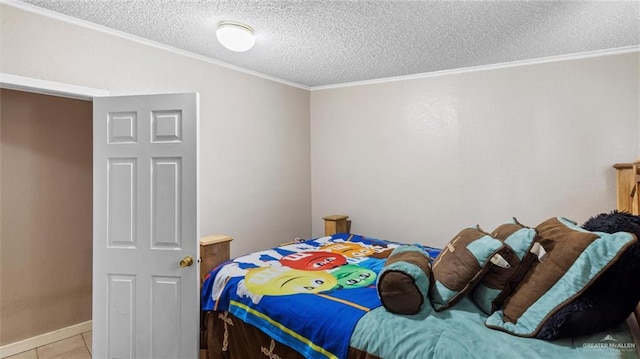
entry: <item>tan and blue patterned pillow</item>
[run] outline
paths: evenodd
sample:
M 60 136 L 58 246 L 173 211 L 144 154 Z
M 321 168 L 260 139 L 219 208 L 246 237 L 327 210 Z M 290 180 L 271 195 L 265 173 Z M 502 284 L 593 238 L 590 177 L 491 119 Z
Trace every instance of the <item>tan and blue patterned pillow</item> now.
M 504 243 L 504 247 L 495 255 L 491 259 L 488 271 L 474 289 L 471 297 L 478 307 L 486 313 L 491 314 L 502 306 L 503 301 L 511 294 L 528 269 L 533 260 L 537 258 L 533 250 L 536 238 L 536 230 L 520 224 L 515 218 L 510 222 L 504 223 L 491 232 L 491 236 Z
M 432 264 L 432 270 L 434 282 L 429 291 L 431 302 L 436 312 L 449 308 L 471 291 L 489 268 L 491 258 L 503 247 L 503 243 L 484 232 L 479 228 L 467 228 L 458 233 L 444 248 Z
M 637 242 L 637 238 L 630 233 L 622 232 L 611 234 L 600 232 L 590 232 L 581 228 L 574 222 L 562 217 L 554 217 L 536 226 L 539 242 L 546 251 L 546 258 L 542 261 L 534 261 L 513 294 L 505 300 L 503 307 L 488 317 L 485 323 L 488 327 L 500 330 L 523 337 L 534 337 L 547 320 L 555 313 L 582 293 L 596 279 L 624 253 L 627 248 Z

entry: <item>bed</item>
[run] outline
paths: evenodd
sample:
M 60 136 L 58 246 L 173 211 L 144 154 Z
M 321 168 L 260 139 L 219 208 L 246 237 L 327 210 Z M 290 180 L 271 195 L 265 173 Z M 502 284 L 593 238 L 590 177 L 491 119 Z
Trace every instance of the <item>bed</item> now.
M 640 308 L 637 279 L 627 274 L 639 271 L 640 246 L 634 236 L 594 234 L 585 229 L 614 233 L 607 227 L 582 228 L 562 217 L 552 218 L 536 227 L 536 231 L 551 233 L 549 237 L 533 239 L 517 233 L 532 233 L 516 221 L 497 228 L 491 235 L 498 238 L 506 231 L 501 250 L 489 251 L 484 261 L 495 264 L 487 272 L 471 271 L 470 279 L 454 290 L 446 282 L 448 273 L 458 270 L 458 263 L 452 266 L 442 265 L 441 251 L 450 257 L 461 237 L 482 243 L 485 233 L 479 228 L 464 229 L 442 249 L 421 245 L 391 242 L 350 233 L 350 222 L 345 215 L 324 216 L 326 236 L 306 241 L 295 241 L 230 260 L 229 255 L 231 237 L 218 235 L 201 239 L 202 310 L 201 323 L 201 358 L 340 358 L 363 359 L 386 358 L 484 358 L 488 357 L 533 358 L 640 358 Z M 618 209 L 625 215 L 639 215 L 640 161 L 616 164 Z M 559 227 L 571 231 L 571 236 L 591 236 L 580 249 L 557 250 L 552 237 Z M 556 278 L 541 293 L 523 291 L 518 299 L 521 283 L 536 283 L 535 272 L 557 270 L 562 267 Z M 577 266 L 588 272 L 589 279 L 567 285 L 564 281 Z M 527 304 L 515 324 L 501 319 L 513 316 L 513 302 Z M 517 257 L 518 267 L 498 267 L 495 254 L 502 254 L 509 261 Z M 607 329 L 580 335 L 567 335 L 566 328 L 579 333 L 588 330 L 579 326 L 595 324 Z M 502 287 L 492 284 L 500 270 L 511 271 L 510 278 Z M 623 298 L 630 287 L 635 299 L 623 305 Z M 562 256 L 567 252 L 579 252 L 567 264 Z M 540 303 L 553 304 L 550 310 L 540 312 Z M 514 243 L 523 243 L 527 251 L 518 250 Z M 607 310 L 600 312 L 597 305 L 608 304 Z M 635 224 L 626 232 L 639 233 Z M 536 243 L 542 243 L 543 251 L 534 248 Z M 503 252 L 509 242 L 512 253 Z M 565 320 L 563 325 L 552 321 L 559 318 Z M 468 275 L 455 272 L 454 279 Z M 389 283 L 403 283 L 399 286 L 384 286 Z M 544 267 L 543 263 L 552 263 L 554 268 Z M 540 340 L 545 336 L 559 339 Z M 319 274 L 323 270 L 333 275 Z
M 392 313 L 383 306 L 376 288 L 376 278 L 383 270 L 389 255 L 404 244 L 349 233 L 348 216 L 325 216 L 325 236 L 311 240 L 288 242 L 280 246 L 228 260 L 231 237 L 214 236 L 203 239 L 201 269 L 203 277 L 202 298 L 201 355 L 207 358 L 338 358 L 364 359 L 385 358 L 472 358 L 501 357 L 544 358 L 551 357 L 574 358 L 638 358 L 640 304 L 626 321 L 615 327 L 594 334 L 549 341 L 523 337 L 488 328 L 486 324 L 488 317 L 469 296 L 464 296 L 448 309 L 436 312 L 430 305 L 424 305 L 417 313 L 406 315 Z M 435 259 L 440 249 L 413 244 Z M 323 270 L 330 272 L 331 276 L 320 274 Z

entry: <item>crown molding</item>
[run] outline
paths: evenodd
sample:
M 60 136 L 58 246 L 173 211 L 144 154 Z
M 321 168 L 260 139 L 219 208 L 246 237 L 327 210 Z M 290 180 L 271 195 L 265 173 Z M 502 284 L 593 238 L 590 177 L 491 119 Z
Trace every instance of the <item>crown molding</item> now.
M 500 69 L 533 65 L 564 61 L 623 54 L 636 52 L 640 52 L 640 46 L 628 46 L 617 48 L 591 51 L 565 55 L 552 56 L 548 57 L 493 64 L 438 71 L 416 74 L 352 82 L 337 84 L 318 86 L 314 86 L 309 90 L 313 91 L 342 88 L 347 87 L 360 86 L 392 82 L 420 79 L 425 78 L 459 74 L 473 72 Z

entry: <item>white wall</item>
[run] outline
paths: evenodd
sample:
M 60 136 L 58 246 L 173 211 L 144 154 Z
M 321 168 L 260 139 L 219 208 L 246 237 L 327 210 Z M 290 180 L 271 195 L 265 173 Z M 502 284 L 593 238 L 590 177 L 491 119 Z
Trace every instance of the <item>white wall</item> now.
M 612 164 L 637 159 L 640 127 L 640 58 L 635 53 L 436 76 L 417 79 L 315 91 L 311 92 L 311 115 L 312 219 L 328 213 L 343 213 L 351 216 L 354 231 L 393 240 L 443 245 L 463 228 L 479 224 L 488 231 L 515 215 L 523 223 L 534 226 L 548 217 L 561 215 L 582 222 L 592 215 L 615 208 L 615 176 Z M 322 234 L 322 224 L 313 222 L 313 236 Z
M 201 105 L 201 235 L 221 233 L 231 235 L 236 239 L 232 244 L 232 256 L 275 245 L 298 236 L 308 237 L 311 229 L 310 198 L 309 91 L 304 90 L 236 71 L 203 61 L 26 11 L 3 4 L 0 8 L 2 31 L 0 72 L 106 90 L 112 95 L 156 93 L 200 92 Z

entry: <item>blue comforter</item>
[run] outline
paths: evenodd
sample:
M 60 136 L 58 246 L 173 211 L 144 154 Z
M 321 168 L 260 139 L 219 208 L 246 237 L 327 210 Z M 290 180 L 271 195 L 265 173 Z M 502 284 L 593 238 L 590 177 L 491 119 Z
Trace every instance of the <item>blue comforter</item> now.
M 381 358 L 390 359 L 419 358 L 448 358 L 483 359 L 487 358 L 536 359 L 550 358 L 573 359 L 638 358 L 635 344 L 626 323 L 612 329 L 587 336 L 550 341 L 519 337 L 500 331 L 488 328 L 483 324 L 487 317 L 469 298 L 465 298 L 448 310 L 437 312 L 430 306 L 425 306 L 419 314 L 409 316 L 390 313 L 381 307 L 371 311 L 361 318 L 354 331 L 351 341 L 351 346 Z
M 201 302 L 203 310 L 228 311 L 242 320 L 259 328 L 273 338 L 293 348 L 308 358 L 346 358 L 349 346 L 349 340 L 357 323 L 365 314 L 381 305 L 375 286 L 377 275 L 382 268 L 386 258 L 399 244 L 356 235 L 339 234 L 332 236 L 283 246 L 239 257 L 220 266 L 212 271 L 203 285 Z M 435 257 L 439 250 L 424 247 Z

